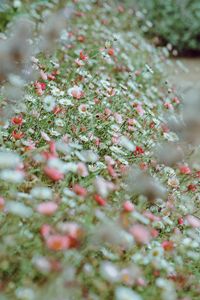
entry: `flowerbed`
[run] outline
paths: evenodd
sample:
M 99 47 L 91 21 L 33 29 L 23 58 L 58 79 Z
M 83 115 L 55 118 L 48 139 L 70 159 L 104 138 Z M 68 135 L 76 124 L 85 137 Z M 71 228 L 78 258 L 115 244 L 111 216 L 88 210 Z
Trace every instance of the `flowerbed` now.
M 39 78 L 29 81 L 16 103 L 14 91 L 22 88 L 23 68 L 20 75 L 10 76 L 9 70 L 5 70 L 9 86 L 2 78 L 2 112 L 0 166 L 0 218 L 1 226 L 0 267 L 1 271 L 0 284 L 2 295 L 6 299 L 112 299 L 121 300 L 160 299 L 198 299 L 200 290 L 199 281 L 199 233 L 200 221 L 198 217 L 199 195 L 199 179 L 198 152 L 196 147 L 198 120 L 194 118 L 196 107 L 191 111 L 172 87 L 168 86 L 163 70 L 166 49 L 157 51 L 140 36 L 132 11 L 123 7 L 97 1 L 75 1 L 71 7 L 68 21 L 64 28 L 60 28 L 56 52 L 43 54 L 52 50 L 50 40 L 31 60 L 31 70 L 39 72 Z M 40 19 L 41 25 L 51 9 L 44 6 Z M 11 88 L 13 97 L 3 93 Z M 46 33 L 47 38 L 56 31 L 52 30 Z M 191 119 L 196 121 L 191 130 Z M 37 39 L 38 45 L 42 45 L 42 39 Z M 50 28 L 51 21 L 44 31 Z

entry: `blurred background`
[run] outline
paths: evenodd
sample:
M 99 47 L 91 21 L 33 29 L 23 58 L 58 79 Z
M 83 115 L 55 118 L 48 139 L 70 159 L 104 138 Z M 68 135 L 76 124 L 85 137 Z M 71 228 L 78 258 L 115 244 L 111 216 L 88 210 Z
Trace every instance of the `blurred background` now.
M 133 4 L 135 14 L 143 33 L 156 47 L 165 46 L 170 52 L 171 62 L 168 67 L 172 77 L 172 80 L 183 88 L 187 89 L 192 86 L 199 88 L 200 86 L 200 9 L 200 0 L 147 0 L 149 1 L 141 0 L 136 0 L 128 2 Z

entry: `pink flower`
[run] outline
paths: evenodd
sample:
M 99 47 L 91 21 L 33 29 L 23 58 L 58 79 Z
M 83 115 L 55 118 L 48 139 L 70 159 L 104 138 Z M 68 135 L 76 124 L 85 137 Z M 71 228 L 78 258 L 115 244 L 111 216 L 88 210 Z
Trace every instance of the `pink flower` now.
M 54 181 L 58 181 L 63 179 L 64 178 L 64 174 L 62 173 L 58 170 L 54 168 L 49 167 L 45 167 L 44 170 L 45 174 L 51 179 Z
M 46 78 L 48 78 L 46 73 L 42 70 L 40 70 L 40 75 L 41 77 L 44 81 L 48 79 Z
M 181 174 L 187 174 L 185 175 L 191 174 L 191 172 L 190 168 L 186 165 L 183 165 L 179 167 L 179 170 Z
M 135 109 L 136 109 L 136 110 L 140 116 L 143 116 L 145 112 L 143 109 L 141 104 L 138 104 Z
M 132 126 L 136 124 L 136 120 L 132 118 L 128 118 L 128 119 L 127 121 L 128 125 Z
M 114 113 L 114 116 L 115 120 L 118 124 L 122 124 L 123 122 L 122 116 L 118 113 Z
M 58 208 L 58 206 L 55 202 L 51 201 L 47 201 L 49 202 L 44 202 L 40 203 L 37 207 L 37 211 L 42 214 L 45 215 L 49 216 L 55 213 L 55 212 Z
M 172 251 L 174 249 L 174 245 L 173 241 L 170 241 L 166 240 L 162 242 L 162 246 L 165 251 Z
M 151 236 L 149 231 L 144 225 L 136 224 L 131 227 L 130 232 L 133 236 L 136 242 L 140 244 L 145 244 L 149 243 Z
M 84 93 L 81 87 L 75 86 L 69 89 L 68 90 L 68 94 L 74 98 L 79 100 L 80 99 L 84 96 Z
M 132 202 L 128 201 L 125 201 L 123 205 L 123 208 L 125 212 L 132 212 L 134 210 L 134 206 Z
M 81 163 L 78 163 L 77 167 L 77 171 L 78 175 L 82 176 L 83 177 L 89 176 L 87 175 L 89 174 L 86 166 L 84 163 L 80 162 Z
M 173 110 L 174 109 L 172 104 L 168 102 L 167 102 L 165 103 L 164 104 L 165 108 L 170 109 L 168 110 Z
M 70 245 L 70 238 L 68 236 L 64 236 L 56 234 L 56 235 L 49 236 L 46 240 L 47 247 L 51 250 L 52 250 L 56 251 L 69 249 Z
M 200 226 L 200 219 L 192 215 L 188 215 L 186 218 L 186 219 L 188 223 L 188 224 L 194 228 L 199 228 Z

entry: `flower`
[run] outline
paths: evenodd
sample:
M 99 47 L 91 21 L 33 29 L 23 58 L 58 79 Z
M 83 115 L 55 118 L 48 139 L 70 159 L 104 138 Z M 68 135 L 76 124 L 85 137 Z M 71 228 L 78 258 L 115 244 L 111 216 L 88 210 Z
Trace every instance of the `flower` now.
M 22 125 L 23 121 L 23 120 L 22 116 L 15 116 L 17 117 L 13 117 L 11 120 L 14 125 Z
M 151 238 L 150 232 L 149 231 L 144 225 L 136 224 L 131 227 L 130 232 L 133 236 L 136 242 L 138 242 L 140 244 L 145 244 L 149 243 L 149 242 Z
M 58 208 L 58 206 L 55 202 L 51 201 L 47 201 L 49 202 L 43 202 L 38 205 L 36 209 L 40 214 L 46 215 L 48 216 L 53 215 Z
M 84 163 L 80 162 L 77 164 L 77 172 L 80 176 L 85 177 L 89 175 L 89 173 L 87 167 Z
M 109 48 L 107 52 L 108 52 L 109 56 L 114 56 L 115 53 L 113 48 Z
M 51 250 L 57 251 L 69 249 L 70 245 L 70 238 L 67 236 L 60 235 L 56 234 L 58 235 L 52 235 L 48 237 L 47 236 L 46 243 L 47 247 Z
M 183 174 L 187 175 L 191 174 L 191 169 L 186 165 L 181 165 L 180 167 L 179 165 L 179 170 L 181 174 Z
M 122 286 L 120 286 L 116 288 L 115 293 L 115 300 L 142 300 L 142 297 L 134 291 L 132 289 Z
M 105 206 L 106 204 L 106 200 L 99 195 L 97 194 L 95 194 L 94 197 L 95 201 L 101 206 Z
M 12 133 L 12 137 L 16 140 L 19 140 L 23 138 L 24 137 L 24 133 L 19 131 L 14 130 Z
M 162 246 L 165 251 L 172 251 L 174 249 L 174 245 L 173 241 L 168 241 L 166 240 L 162 242 Z
M 83 98 L 84 94 L 84 93 L 81 87 L 77 86 L 75 86 L 73 87 L 68 89 L 68 95 L 73 97 L 74 98 L 79 100 L 79 99 Z
M 88 56 L 84 54 L 83 50 L 81 50 L 79 56 L 81 60 L 86 61 L 88 58 Z
M 20 156 L 16 153 L 11 151 L 1 150 L 0 151 L 0 169 L 6 169 L 15 168 L 21 164 L 21 160 Z
M 44 169 L 45 174 L 51 179 L 54 181 L 58 181 L 63 179 L 64 178 L 64 174 L 55 168 L 46 166 Z
M 137 156 L 144 154 L 144 151 L 142 147 L 138 146 L 136 146 L 134 151 L 134 155 Z
M 50 95 L 49 95 L 45 97 L 43 101 L 43 105 L 44 109 L 48 112 L 50 112 L 54 110 L 56 104 L 55 102 L 55 98 Z
M 125 212 L 132 212 L 134 209 L 134 207 L 133 203 L 129 201 L 125 201 L 123 204 L 123 208 Z
M 188 224 L 194 228 L 199 228 L 200 226 L 200 219 L 192 215 L 188 215 L 186 218 L 186 219 L 188 223 Z
M 73 191 L 78 195 L 84 197 L 87 195 L 87 190 L 83 187 L 78 184 L 75 184 L 73 187 Z

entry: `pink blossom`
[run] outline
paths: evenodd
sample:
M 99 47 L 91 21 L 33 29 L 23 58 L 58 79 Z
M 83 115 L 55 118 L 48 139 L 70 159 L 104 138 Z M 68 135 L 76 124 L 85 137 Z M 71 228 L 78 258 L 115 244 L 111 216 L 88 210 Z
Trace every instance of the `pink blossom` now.
M 186 218 L 186 219 L 188 223 L 188 224 L 194 228 L 199 228 L 200 226 L 200 219 L 192 215 L 188 215 Z
M 55 212 L 58 208 L 58 206 L 55 202 L 51 201 L 47 201 L 49 202 L 44 202 L 40 203 L 37 207 L 37 211 L 42 214 L 45 215 L 49 216 L 55 213 Z
M 136 110 L 140 116 L 143 116 L 145 112 L 143 109 L 141 104 L 138 104 L 135 109 L 136 109 Z
M 44 168 L 44 171 L 47 176 L 54 181 L 58 181 L 63 179 L 64 178 L 64 174 L 62 173 L 58 170 L 54 168 L 52 168 L 47 166 L 47 167 Z
M 187 174 L 185 175 L 191 174 L 191 169 L 186 165 L 181 165 L 183 166 L 179 166 L 179 170 L 181 174 Z
M 134 210 L 134 206 L 132 202 L 128 201 L 125 201 L 123 205 L 123 207 L 124 211 L 128 212 L 132 212 Z
M 85 164 L 81 162 L 79 162 L 77 166 L 77 172 L 80 176 L 84 177 L 88 176 L 89 173 L 88 172 L 87 168 Z
M 133 236 L 136 242 L 141 244 L 145 244 L 149 243 L 149 242 L 151 238 L 150 232 L 149 231 L 144 225 L 136 224 L 131 227 L 130 232 Z

